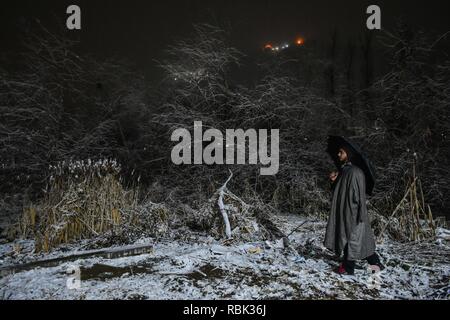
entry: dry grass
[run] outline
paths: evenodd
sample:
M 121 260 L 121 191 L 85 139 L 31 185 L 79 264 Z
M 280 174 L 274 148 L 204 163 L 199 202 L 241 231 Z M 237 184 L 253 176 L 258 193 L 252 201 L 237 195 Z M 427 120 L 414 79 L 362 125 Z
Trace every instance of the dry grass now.
M 40 203 L 26 207 L 20 220 L 20 233 L 22 237 L 33 237 L 35 241 L 35 250 L 47 252 L 61 244 L 69 243 L 83 239 L 91 239 L 94 247 L 132 242 L 141 237 L 163 237 L 168 235 L 173 228 L 186 226 L 194 230 L 204 231 L 217 238 L 225 238 L 223 211 L 227 215 L 231 229 L 231 237 L 227 237 L 228 241 L 264 239 L 270 238 L 276 228 L 271 221 L 271 213 L 263 209 L 263 204 L 258 201 L 256 194 L 252 199 L 252 205 L 248 204 L 225 187 L 215 192 L 212 197 L 196 210 L 185 204 L 178 204 L 173 210 L 164 203 L 155 203 L 147 199 L 139 204 L 136 188 L 128 191 L 123 188 L 120 177 L 120 166 L 114 161 L 105 160 L 97 162 L 73 162 L 63 163 L 51 168 L 52 174 L 46 194 Z M 218 204 L 220 201 L 223 206 L 222 213 Z
M 435 237 L 436 232 L 439 222 L 434 219 L 431 210 L 430 206 L 426 203 L 421 181 L 416 172 L 414 163 L 411 177 L 403 197 L 389 217 L 385 218 L 380 215 L 376 215 L 375 225 L 380 237 L 386 233 L 394 239 L 405 242 L 412 241 L 419 241 L 431 239 Z
M 138 194 L 136 190 L 127 191 L 123 188 L 120 178 L 121 167 L 113 160 L 104 160 L 95 162 L 89 161 L 64 162 L 50 168 L 52 173 L 46 195 L 42 202 L 37 205 L 31 205 L 25 209 L 20 224 L 20 231 L 23 237 L 34 236 L 36 241 L 36 251 L 48 251 L 59 244 L 68 243 L 75 240 L 90 238 L 111 230 L 121 225 L 123 218 L 123 211 L 132 209 L 137 206 Z

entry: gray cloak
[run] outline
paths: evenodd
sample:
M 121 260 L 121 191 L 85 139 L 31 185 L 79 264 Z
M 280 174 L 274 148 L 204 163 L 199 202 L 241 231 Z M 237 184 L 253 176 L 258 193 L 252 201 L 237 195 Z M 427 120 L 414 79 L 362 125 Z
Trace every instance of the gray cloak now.
M 364 259 L 372 255 L 375 251 L 375 241 L 373 232 L 371 228 L 366 205 L 365 177 L 362 170 L 348 162 L 342 168 L 335 182 L 331 207 L 331 213 L 328 221 L 324 243 L 325 247 L 340 255 L 348 243 L 348 260 L 359 260 Z

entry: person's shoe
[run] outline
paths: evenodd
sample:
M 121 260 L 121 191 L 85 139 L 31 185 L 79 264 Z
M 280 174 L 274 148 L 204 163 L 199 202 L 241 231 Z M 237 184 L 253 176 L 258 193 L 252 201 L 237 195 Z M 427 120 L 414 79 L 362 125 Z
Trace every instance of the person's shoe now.
M 336 270 L 335 268 L 335 272 L 341 275 L 354 275 L 354 271 L 350 270 L 347 270 L 345 267 L 343 263 L 341 263 L 339 267 Z

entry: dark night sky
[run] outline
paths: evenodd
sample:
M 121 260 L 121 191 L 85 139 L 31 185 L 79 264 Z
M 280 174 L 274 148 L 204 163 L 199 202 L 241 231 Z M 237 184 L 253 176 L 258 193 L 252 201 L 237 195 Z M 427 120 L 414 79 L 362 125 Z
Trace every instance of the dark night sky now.
M 64 27 L 66 17 L 65 10 L 69 4 L 78 4 L 82 10 L 82 31 L 67 31 L 68 36 L 80 39 L 82 50 L 101 56 L 116 56 L 125 58 L 134 63 L 148 75 L 154 73 L 153 59 L 158 58 L 165 46 L 173 42 L 176 38 L 188 35 L 192 30 L 192 24 L 202 22 L 217 22 L 230 24 L 232 28 L 232 43 L 249 56 L 259 50 L 266 41 L 290 41 L 300 35 L 312 40 L 326 41 L 336 27 L 341 37 L 354 38 L 364 31 L 367 16 L 365 10 L 369 4 L 378 4 L 382 9 L 382 18 L 383 28 L 389 29 L 398 18 L 402 16 L 413 25 L 442 33 L 450 29 L 448 14 L 448 0 L 431 0 L 414 3 L 410 1 L 382 1 L 348 0 L 335 1 L 315 0 L 280 1 L 268 0 L 186 0 L 129 0 L 125 1 L 87 0 L 16 0 L 2 5 L 0 15 L 0 39 L 3 47 L 10 49 L 20 40 L 27 25 L 34 19 L 38 19 L 50 29 L 57 28 L 58 23 Z M 58 22 L 54 17 L 60 18 Z

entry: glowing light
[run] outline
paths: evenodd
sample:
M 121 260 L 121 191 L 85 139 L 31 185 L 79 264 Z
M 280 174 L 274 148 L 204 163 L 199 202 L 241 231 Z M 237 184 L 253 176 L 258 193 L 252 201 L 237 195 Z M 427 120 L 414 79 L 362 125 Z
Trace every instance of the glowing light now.
M 267 43 L 264 47 L 264 49 L 273 51 L 278 52 L 286 49 L 290 47 L 290 44 L 286 43 L 283 43 L 280 45 L 275 46 L 270 43 Z M 302 40 L 303 42 L 303 39 Z
M 303 38 L 299 38 L 296 40 L 296 44 L 300 46 L 304 44 L 304 42 L 305 42 Z

